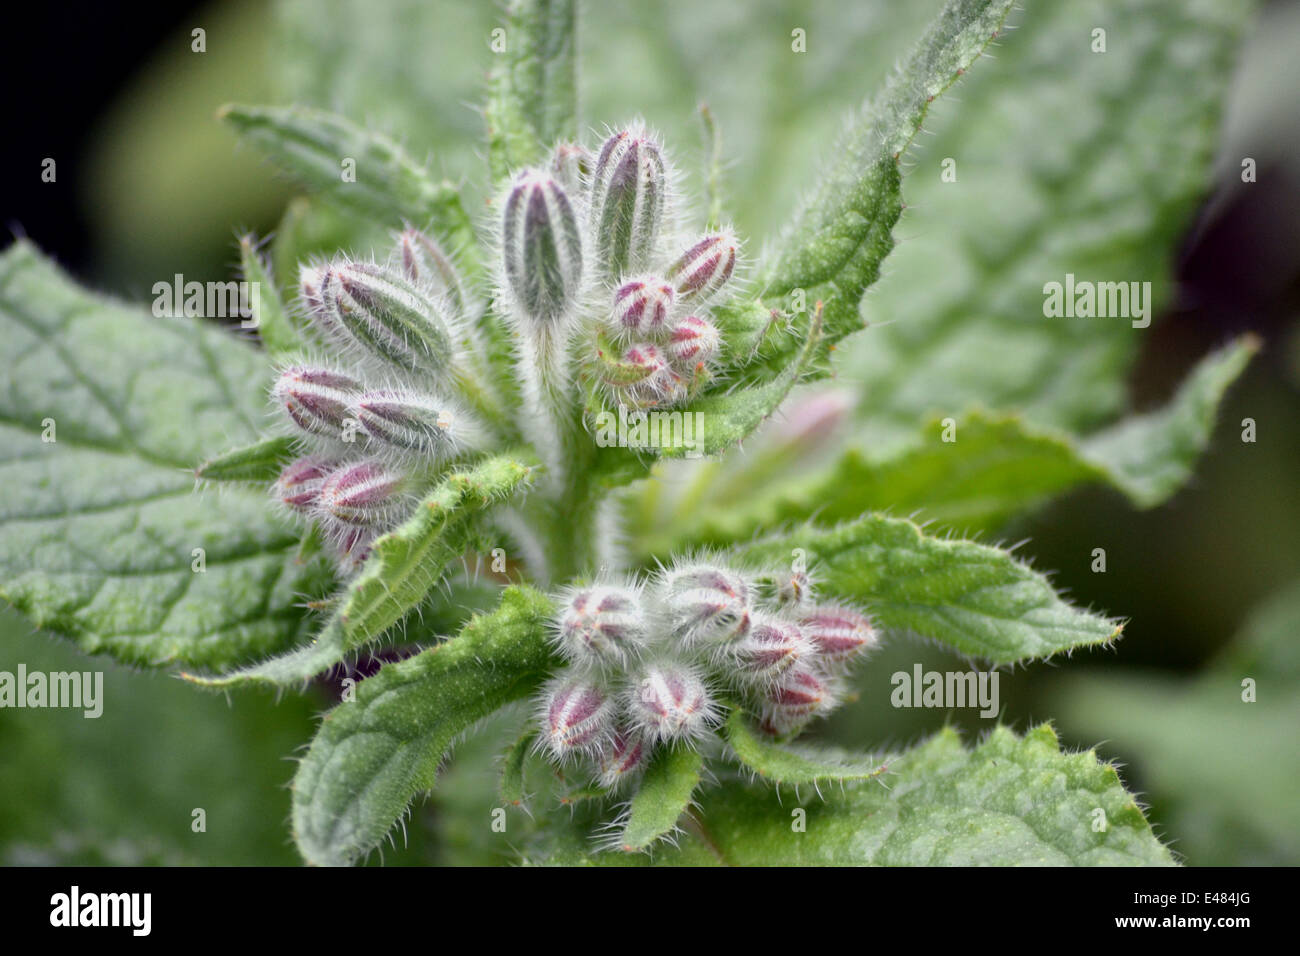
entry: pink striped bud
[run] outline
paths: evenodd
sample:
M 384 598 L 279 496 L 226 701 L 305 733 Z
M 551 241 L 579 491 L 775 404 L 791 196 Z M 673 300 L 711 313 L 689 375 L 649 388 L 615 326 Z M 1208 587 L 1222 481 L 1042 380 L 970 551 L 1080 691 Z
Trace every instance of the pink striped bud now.
M 613 382 L 620 390 L 620 397 L 634 408 L 668 407 L 681 401 L 686 395 L 687 387 L 681 376 L 671 367 L 658 347 L 649 343 L 636 343 L 629 347 L 616 367 L 619 374 L 626 377 L 623 382 Z
M 575 665 L 599 665 L 622 666 L 641 652 L 647 642 L 648 634 L 639 596 L 634 589 L 618 586 L 599 585 L 575 590 L 562 609 L 557 625 L 557 643 L 562 654 Z
M 438 295 L 446 297 L 447 303 L 457 316 L 465 315 L 467 298 L 461 277 L 448 255 L 434 239 L 418 229 L 409 226 L 398 235 L 396 252 L 402 271 L 411 282 L 423 285 Z
M 342 262 L 326 273 L 322 296 L 326 308 L 332 311 L 332 317 L 355 345 L 371 355 L 404 371 L 422 373 L 438 373 L 447 368 L 454 356 L 449 316 L 444 306 L 413 284 L 397 270 L 370 263 Z
M 542 734 L 541 745 L 557 759 L 564 760 L 576 755 L 599 752 L 613 733 L 614 707 L 608 695 L 595 683 L 571 674 L 553 680 L 543 692 L 540 719 Z
M 546 172 L 533 170 L 522 173 L 515 179 L 503 204 L 502 263 L 506 286 L 523 323 L 550 326 L 569 313 L 580 293 L 584 268 L 582 242 L 573 206 L 565 190 L 555 178 Z
M 680 320 L 672 329 L 666 349 L 668 356 L 678 368 L 692 369 L 700 365 L 707 365 L 717 356 L 721 341 L 718 329 L 706 319 L 695 315 L 689 315 Z
M 327 264 L 302 264 L 299 271 L 299 301 L 311 324 L 320 335 L 328 341 L 335 342 L 347 342 L 347 336 L 334 313 L 327 303 L 325 297 L 325 290 L 330 280 L 331 267 Z
M 856 611 L 840 605 L 821 605 L 811 609 L 801 616 L 803 629 L 818 650 L 823 660 L 838 665 L 846 665 L 859 655 L 878 647 L 878 637 L 869 619 Z
M 317 506 L 321 513 L 344 525 L 368 528 L 383 527 L 399 517 L 405 480 L 404 476 L 376 461 L 367 460 L 346 465 L 329 474 L 320 489 Z
M 611 790 L 618 790 L 643 769 L 648 760 L 650 748 L 638 732 L 618 727 L 597 754 L 598 768 L 598 781 L 602 787 Z
M 592 154 L 584 147 L 571 143 L 560 143 L 554 148 L 549 166 L 550 172 L 571 196 L 579 196 L 592 162 Z
M 352 410 L 362 430 L 372 441 L 430 457 L 449 457 L 464 447 L 476 445 L 482 438 L 481 429 L 473 419 L 447 401 L 432 395 L 403 389 L 383 389 L 364 392 L 355 399 Z
M 692 666 L 672 661 L 647 664 L 636 675 L 627 695 L 626 709 L 631 720 L 649 742 L 682 740 L 699 737 L 716 719 L 717 709 L 700 674 Z
M 284 468 L 274 486 L 274 492 L 281 502 L 293 509 L 305 513 L 314 510 L 321 489 L 327 476 L 340 466 L 337 461 L 316 456 L 308 456 L 294 461 Z
M 343 441 L 352 400 L 361 387 L 360 383 L 348 375 L 325 368 L 301 366 L 293 366 L 283 371 L 272 388 L 272 398 L 282 406 L 292 422 L 306 432 Z
M 674 285 L 679 296 L 684 300 L 704 302 L 716 296 L 731 278 L 735 268 L 739 247 L 738 241 L 732 232 L 724 232 L 703 236 L 669 267 L 667 277 Z
M 341 526 L 336 546 L 336 552 L 339 564 L 345 573 L 351 573 L 359 570 L 371 553 L 371 548 L 376 536 L 374 529 L 349 526 Z
M 686 566 L 665 573 L 659 589 L 660 600 L 671 635 L 686 645 L 724 643 L 742 637 L 750 628 L 750 601 L 749 586 L 741 576 L 728 570 L 705 566 Z
M 656 337 L 666 333 L 675 298 L 674 288 L 662 278 L 654 276 L 640 276 L 624 280 L 614 293 L 613 316 L 615 328 L 619 334 L 635 338 Z
M 780 736 L 792 734 L 814 718 L 833 710 L 838 703 L 839 689 L 831 679 L 806 662 L 802 661 L 792 667 L 764 692 L 764 725 L 770 732 Z
M 748 632 L 740 639 L 727 647 L 724 659 L 732 672 L 743 683 L 762 686 L 770 685 L 802 660 L 810 659 L 815 648 L 797 624 L 779 617 L 761 612 L 755 612 Z

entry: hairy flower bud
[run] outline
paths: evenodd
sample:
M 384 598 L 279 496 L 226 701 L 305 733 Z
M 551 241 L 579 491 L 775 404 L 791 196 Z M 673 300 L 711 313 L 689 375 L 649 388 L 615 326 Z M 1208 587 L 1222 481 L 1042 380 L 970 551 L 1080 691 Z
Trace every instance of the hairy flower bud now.
M 608 367 L 606 383 L 617 388 L 620 400 L 636 408 L 673 405 L 685 396 L 686 386 L 681 377 L 669 364 L 658 347 L 650 343 L 635 343 L 625 350 L 620 361 Z
M 447 368 L 453 357 L 453 341 L 448 321 L 439 304 L 394 270 L 369 263 L 346 262 L 331 269 L 322 293 L 325 305 L 352 341 L 367 353 L 405 371 L 438 373 Z
M 598 752 L 608 740 L 613 732 L 614 708 L 609 696 L 594 682 L 569 673 L 549 683 L 543 692 L 539 718 L 542 732 L 541 745 L 555 757 L 564 760 L 574 755 Z
M 733 674 L 743 683 L 764 686 L 774 682 L 798 663 L 812 655 L 815 648 L 797 624 L 776 616 L 755 611 L 748 632 L 737 641 L 726 647 L 724 658 Z
M 675 293 L 671 284 L 656 276 L 639 276 L 624 280 L 614 293 L 613 318 L 615 329 L 619 334 L 634 338 L 652 338 L 660 336 L 667 331 L 669 318 L 674 304 Z
M 590 210 L 594 250 L 606 278 L 612 280 L 627 273 L 641 270 L 650 265 L 663 216 L 668 183 L 666 168 L 659 145 L 641 129 L 619 131 L 605 140 L 593 168 Z
M 549 170 L 570 196 L 579 196 L 591 166 L 592 158 L 591 154 L 585 147 L 571 143 L 560 143 L 554 148 L 549 165 Z
M 448 255 L 434 239 L 418 229 L 408 226 L 399 234 L 397 242 L 397 254 L 403 274 L 413 283 L 422 283 L 436 294 L 445 296 L 448 303 L 458 316 L 464 315 L 466 310 L 466 297 L 461 277 Z
M 327 368 L 307 366 L 294 366 L 285 369 L 272 387 L 272 398 L 282 406 L 293 423 L 306 432 L 339 440 L 343 439 L 349 416 L 349 406 L 362 385 L 357 380 L 347 375 Z
M 575 590 L 563 606 L 556 627 L 558 647 L 562 654 L 575 665 L 598 665 L 623 666 L 643 649 L 648 637 L 646 625 L 638 593 L 630 588 L 607 585 L 596 585 Z
M 507 288 L 517 308 L 529 321 L 549 326 L 569 312 L 580 293 L 584 264 L 581 238 L 573 207 L 565 190 L 553 176 L 541 171 L 526 171 L 515 179 L 504 203 L 502 241 L 503 267 Z
M 355 398 L 352 411 L 362 430 L 372 441 L 431 457 L 448 457 L 464 447 L 476 445 L 482 440 L 481 429 L 469 416 L 444 399 L 405 389 L 383 389 L 364 392 Z
M 791 734 L 804 726 L 808 721 L 833 709 L 838 703 L 839 690 L 832 680 L 806 661 L 799 661 L 763 692 L 763 709 L 764 723 L 769 731 L 779 736 Z
M 377 461 L 365 460 L 341 467 L 329 474 L 320 489 L 317 505 L 319 512 L 342 525 L 370 528 L 383 527 L 400 515 L 401 493 L 406 485 L 404 476 Z
M 674 285 L 681 299 L 704 303 L 716 296 L 731 278 L 735 268 L 739 245 L 735 236 L 730 231 L 703 236 L 668 268 L 667 277 Z
M 868 618 L 852 609 L 838 605 L 821 605 L 811 609 L 801 616 L 801 622 L 804 630 L 825 661 L 839 665 L 847 664 L 859 655 L 878 646 L 878 637 Z
M 316 456 L 308 456 L 293 461 L 283 469 L 273 488 L 275 494 L 280 501 L 290 508 L 305 513 L 313 510 L 326 477 L 340 466 L 338 461 Z
M 625 706 L 631 720 L 649 742 L 689 739 L 700 736 L 716 718 L 717 710 L 700 673 L 693 666 L 673 661 L 662 661 L 647 664 L 634 675 L 634 682 L 628 691 Z
M 609 790 L 617 790 L 642 769 L 648 761 L 650 748 L 639 732 L 618 727 L 597 753 L 598 783 Z
M 350 573 L 359 569 L 369 556 L 376 534 L 374 529 L 351 526 L 340 526 L 336 549 L 338 561 L 344 571 Z
M 689 315 L 680 320 L 672 329 L 666 349 L 668 356 L 680 368 L 690 369 L 702 364 L 707 365 L 717 356 L 720 345 L 720 336 L 716 327 L 706 319 L 695 315 Z
M 664 575 L 659 591 L 659 596 L 668 629 L 674 637 L 686 645 L 723 643 L 743 636 L 750 628 L 750 608 L 749 587 L 744 579 L 732 571 L 700 565 L 693 565 L 671 570 Z

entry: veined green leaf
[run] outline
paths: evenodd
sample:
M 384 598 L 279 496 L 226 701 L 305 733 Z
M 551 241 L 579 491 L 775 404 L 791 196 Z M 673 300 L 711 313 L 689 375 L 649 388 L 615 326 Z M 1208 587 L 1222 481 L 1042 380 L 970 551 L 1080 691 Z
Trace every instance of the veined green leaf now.
M 6 387 L 0 390 L 0 463 L 4 478 L 0 501 L 0 594 L 39 627 L 75 641 L 81 648 L 147 667 L 175 662 L 217 669 L 290 647 L 306 633 L 304 597 L 322 593 L 332 584 L 332 573 L 322 561 L 293 562 L 300 532 L 277 514 L 263 492 L 229 487 L 220 493 L 194 494 L 193 465 L 215 449 L 255 439 L 262 416 L 267 372 L 262 354 L 227 333 L 186 317 L 150 317 L 143 311 L 81 291 L 27 243 L 18 241 L 0 257 L 0 333 L 7 347 Z
M 195 469 L 195 477 L 206 481 L 268 483 L 274 481 L 279 475 L 283 467 L 294 454 L 295 440 L 286 436 L 276 436 L 234 449 L 205 461 Z
M 1022 737 L 1002 727 L 973 749 L 965 749 L 955 731 L 947 729 L 895 760 L 883 778 L 850 783 L 793 806 L 767 786 L 731 779 L 701 793 L 701 832 L 684 834 L 678 847 L 659 847 L 651 857 L 586 853 L 560 820 L 552 825 L 559 833 L 526 857 L 527 862 L 576 865 L 619 863 L 765 865 L 1099 865 L 1173 865 L 1171 854 L 1156 838 L 1133 796 L 1125 790 L 1114 767 L 1097 761 L 1095 753 L 1063 753 L 1052 727 L 1043 724 Z
M 245 282 L 249 283 L 256 292 L 253 302 L 254 311 L 253 319 L 260 338 L 269 355 L 276 357 L 293 352 L 302 347 L 303 343 L 297 328 L 291 319 L 271 274 L 269 266 L 263 259 L 252 236 L 247 234 L 240 239 L 241 268 Z
M 319 865 L 348 864 L 376 847 L 402 815 L 414 796 L 433 787 L 439 764 L 456 735 L 505 704 L 536 692 L 554 662 L 544 622 L 554 609 L 549 598 L 530 588 L 507 588 L 497 611 L 473 618 L 459 636 L 404 661 L 384 666 L 377 674 L 357 685 L 355 700 L 338 705 L 326 717 L 294 779 L 293 828 L 299 848 L 307 862 Z
M 703 758 L 699 751 L 691 747 L 663 747 L 653 756 L 627 812 L 627 817 L 618 839 L 618 846 L 625 851 L 643 850 L 651 846 L 676 829 L 678 820 L 690 805 L 696 788 L 700 782 Z
M 576 102 L 576 0 L 511 0 L 500 39 L 506 48 L 497 54 L 489 82 L 489 96 L 484 113 L 488 128 L 489 162 L 494 179 L 502 181 L 509 172 L 538 162 L 546 149 L 559 140 L 577 137 Z
M 800 744 L 782 745 L 774 742 L 752 728 L 749 717 L 737 708 L 733 708 L 725 725 L 726 740 L 742 764 L 772 783 L 797 785 L 872 779 L 888 771 L 888 764 L 878 760 L 823 750 Z
M 536 732 L 530 729 L 522 734 L 504 754 L 500 790 L 501 799 L 507 804 L 513 806 L 521 806 L 527 801 L 525 782 L 525 766 L 536 739 Z
M 776 567 L 802 554 L 823 595 L 864 604 L 880 626 L 937 640 L 967 655 L 1000 664 L 1045 657 L 1080 646 L 1107 644 L 1118 637 L 1123 627 L 1116 622 L 1069 605 L 1057 595 L 1047 578 L 998 548 L 963 540 L 929 537 L 912 521 L 873 514 L 830 529 L 804 527 L 736 549 L 739 557 L 758 566 Z

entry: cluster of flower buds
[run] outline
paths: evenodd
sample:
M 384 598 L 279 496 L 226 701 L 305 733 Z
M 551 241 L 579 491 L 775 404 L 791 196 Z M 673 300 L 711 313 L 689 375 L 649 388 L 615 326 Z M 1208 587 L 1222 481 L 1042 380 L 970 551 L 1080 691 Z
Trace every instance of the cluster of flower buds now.
M 602 787 L 614 790 L 643 770 L 657 746 L 696 745 L 717 727 L 724 697 L 751 712 L 767 732 L 779 738 L 794 736 L 811 720 L 834 709 L 844 698 L 844 677 L 852 663 L 878 644 L 875 630 L 866 615 L 845 605 L 816 602 L 812 582 L 805 572 L 750 574 L 709 559 L 677 563 L 643 582 L 622 579 L 573 588 L 560 595 L 558 612 L 552 623 L 555 647 L 568 664 L 543 690 L 538 706 L 539 748 L 559 763 L 586 762 Z
M 435 240 L 411 227 L 400 233 L 387 263 L 361 262 L 341 257 L 326 263 L 306 265 L 300 271 L 300 300 L 320 352 L 333 356 L 332 362 L 307 357 L 281 368 L 270 394 L 308 453 L 285 466 L 272 491 L 286 507 L 317 522 L 335 545 L 345 570 L 360 566 L 374 537 L 396 524 L 411 493 L 442 464 L 485 444 L 488 432 L 463 395 L 483 395 L 483 382 L 475 380 L 468 348 L 476 337 L 469 319 L 470 298 L 454 264 Z

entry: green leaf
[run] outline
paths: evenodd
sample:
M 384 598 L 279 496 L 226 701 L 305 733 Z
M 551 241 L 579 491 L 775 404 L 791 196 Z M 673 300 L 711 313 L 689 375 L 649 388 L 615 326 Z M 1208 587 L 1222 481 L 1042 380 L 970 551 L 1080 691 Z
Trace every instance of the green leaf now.
M 1002 726 L 971 751 L 964 748 L 956 732 L 948 728 L 896 760 L 882 779 L 844 784 L 844 793 L 829 789 L 824 798 L 793 807 L 766 786 L 729 779 L 701 794 L 700 827 L 684 835 L 678 848 L 661 847 L 650 857 L 629 859 L 658 865 L 709 862 L 740 866 L 801 865 L 969 866 L 976 865 L 1172 865 L 1172 855 L 1156 838 L 1133 796 L 1125 790 L 1114 767 L 1099 762 L 1094 753 L 1062 753 L 1052 727 L 1043 724 L 1021 738 Z M 529 857 L 529 862 L 595 864 L 629 862 L 628 856 L 584 855 L 570 834 L 562 831 L 553 838 L 554 852 L 543 847 Z M 791 825 L 801 810 L 804 816 L 802 833 Z M 1093 828 L 1101 810 L 1106 828 Z
M 303 343 L 297 328 L 289 316 L 267 264 L 263 259 L 252 236 L 246 235 L 240 238 L 241 269 L 245 280 L 257 291 L 254 301 L 253 320 L 261 341 L 270 356 L 276 357 L 291 353 L 302 347 Z
M 522 734 L 504 754 L 499 795 L 505 804 L 513 806 L 521 806 L 527 802 L 527 795 L 525 785 L 525 764 L 532 751 L 536 738 L 536 732 L 530 729 Z
M 722 546 L 749 539 L 760 529 L 808 519 L 827 526 L 869 511 L 887 508 L 924 517 L 935 524 L 967 533 L 998 528 L 1009 518 L 1083 483 L 1104 483 L 1121 491 L 1138 507 L 1149 508 L 1164 501 L 1187 481 L 1197 460 L 1208 445 L 1222 396 L 1259 347 L 1253 339 L 1245 338 L 1205 358 L 1163 409 L 1129 418 L 1083 439 L 1025 421 L 1021 416 L 975 411 L 953 420 L 951 432 L 943 420 L 930 420 L 907 450 L 894 450 L 881 460 L 872 459 L 869 448 L 852 445 L 827 467 L 816 467 L 801 456 L 785 463 L 785 473 L 772 475 L 763 456 L 751 454 L 726 469 L 697 477 L 690 491 L 666 497 L 636 517 L 642 553 L 649 555 L 705 545 Z
M 277 479 L 283 467 L 294 454 L 295 444 L 293 439 L 283 436 L 275 436 L 235 449 L 205 461 L 195 469 L 195 477 L 206 481 L 268 483 Z
M 828 164 L 816 180 L 817 186 L 785 235 L 772 265 L 765 270 L 759 285 L 768 304 L 784 306 L 794 289 L 803 289 L 809 306 L 815 301 L 823 301 L 826 346 L 865 326 L 859 314 L 859 303 L 865 290 L 879 278 L 881 263 L 894 247 L 892 231 L 902 210 L 900 160 L 920 128 L 932 101 L 954 83 L 996 36 L 1013 4 L 1012 0 L 952 0 L 942 10 L 903 69 L 893 77 L 882 94 L 869 104 L 831 151 Z M 789 362 L 806 334 L 807 322 L 795 321 L 792 332 L 773 345 L 766 358 L 769 365 L 777 368 Z
M 963 540 L 930 537 L 909 520 L 873 514 L 831 529 L 804 527 L 739 548 L 736 553 L 743 560 L 769 569 L 789 562 L 801 548 L 821 594 L 863 604 L 881 626 L 936 640 L 966 655 L 1001 664 L 1040 658 L 1081 646 L 1111 643 L 1123 629 L 1118 623 L 1067 604 L 1056 594 L 1047 578 L 1000 549 Z
M 797 785 L 872 779 L 887 771 L 888 764 L 877 760 L 818 749 L 805 745 L 779 745 L 753 729 L 747 715 L 733 707 L 725 726 L 726 739 L 741 763 L 772 783 Z
M 862 384 L 858 432 L 865 446 L 878 450 L 911 437 L 927 419 L 962 415 L 977 407 L 1020 413 L 1031 423 L 1085 433 L 1113 419 L 1125 406 L 1127 370 L 1148 332 L 1124 318 L 1049 318 L 1044 315 L 1044 285 L 1072 274 L 1085 281 L 1151 282 L 1151 315 L 1157 317 L 1176 292 L 1171 269 L 1178 245 L 1208 191 L 1222 107 L 1244 34 L 1256 5 L 1252 0 L 1081 0 L 1069 3 L 1028 3 L 996 55 L 968 74 L 957 107 L 936 109 L 917 166 L 907 182 L 909 208 L 902 227 L 911 238 L 890 257 L 888 275 L 863 303 L 871 330 L 847 343 L 836 365 L 843 377 Z M 1105 53 L 1092 52 L 1091 30 L 1104 26 L 1110 41 Z M 956 161 L 956 182 L 942 182 L 940 164 L 946 157 Z
M 0 256 L 0 337 L 6 342 L 9 378 L 0 400 L 0 595 L 43 629 L 73 640 L 83 649 L 147 667 L 177 662 L 218 669 L 292 646 L 306 631 L 304 596 L 319 595 L 332 584 L 332 571 L 322 562 L 294 563 L 300 532 L 277 514 L 263 492 L 228 487 L 219 494 L 194 494 L 193 465 L 214 449 L 254 440 L 262 417 L 267 374 L 263 355 L 226 333 L 185 317 L 152 318 L 141 310 L 89 294 L 77 287 L 27 243 L 19 241 Z
M 693 794 L 701 779 L 703 757 L 697 749 L 684 747 L 662 747 L 652 758 L 639 787 L 629 806 L 626 819 L 618 838 L 618 847 L 627 852 L 646 849 L 676 830 L 678 820 L 691 804 Z
M 327 112 L 301 107 L 257 107 L 232 104 L 222 108 L 219 116 L 305 186 L 322 192 L 341 205 L 396 227 L 404 220 L 430 229 L 457 253 L 459 264 L 468 271 L 474 271 L 475 234 L 456 187 L 451 182 L 435 180 L 426 167 L 414 161 L 401 146 L 387 136 L 362 129 L 345 119 Z M 355 161 L 355 181 L 344 181 L 344 161 Z
M 348 864 L 376 847 L 405 811 L 414 796 L 433 787 L 439 764 L 456 736 L 500 707 L 534 693 L 555 663 L 544 624 L 554 608 L 549 598 L 530 588 L 508 588 L 497 611 L 473 618 L 458 637 L 398 663 L 386 665 L 375 675 L 357 685 L 355 700 L 339 705 L 327 715 L 295 777 L 292 818 L 295 838 L 306 861 L 317 865 Z
M 507 10 L 504 31 L 505 51 L 496 54 L 489 82 L 489 95 L 484 113 L 488 128 L 489 163 L 494 180 L 501 181 L 512 171 L 541 161 L 544 150 L 559 140 L 576 138 L 576 0 L 513 0 Z

